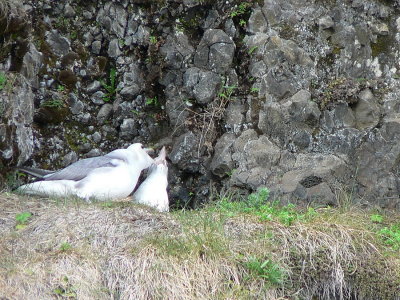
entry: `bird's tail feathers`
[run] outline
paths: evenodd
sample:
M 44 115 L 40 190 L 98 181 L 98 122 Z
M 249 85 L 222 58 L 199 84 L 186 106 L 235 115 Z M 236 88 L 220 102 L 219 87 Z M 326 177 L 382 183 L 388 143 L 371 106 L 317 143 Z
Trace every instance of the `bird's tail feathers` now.
M 76 194 L 74 185 L 75 183 L 69 180 L 60 180 L 56 181 L 38 181 L 20 186 L 16 191 L 23 194 L 43 196 L 55 196 L 59 197 L 64 196 L 68 196 Z
M 39 178 L 45 178 L 47 174 L 48 175 L 54 173 L 54 171 L 45 170 L 31 167 L 19 167 L 18 170 L 33 176 Z

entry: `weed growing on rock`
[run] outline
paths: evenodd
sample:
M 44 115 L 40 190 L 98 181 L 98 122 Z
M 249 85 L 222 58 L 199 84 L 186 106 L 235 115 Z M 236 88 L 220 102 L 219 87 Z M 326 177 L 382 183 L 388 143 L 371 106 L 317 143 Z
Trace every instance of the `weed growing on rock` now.
M 204 148 L 211 154 L 214 150 L 212 145 L 218 135 L 218 126 L 224 115 L 226 108 L 234 93 L 238 88 L 236 85 L 230 86 L 222 82 L 221 87 L 215 99 L 199 110 L 195 108 L 193 109 L 191 103 L 188 99 L 185 99 L 186 103 L 182 104 L 186 106 L 183 110 L 192 116 L 187 117 L 184 124 L 180 124 L 174 129 L 176 130 L 182 126 L 188 126 L 194 131 L 198 133 L 200 137 L 199 140 L 197 154 L 199 157 Z
M 158 41 L 156 36 L 150 36 L 149 39 L 150 43 L 153 44 L 157 44 L 157 40 Z
M 0 91 L 5 91 L 7 94 L 11 94 L 18 78 L 19 78 L 17 74 L 0 72 Z
M 65 86 L 61 85 L 58 85 L 57 87 L 57 91 L 60 92 L 64 92 L 65 90 Z
M 156 107 L 160 106 L 158 99 L 158 98 L 159 97 L 155 96 L 151 98 L 147 98 L 145 103 L 147 104 L 145 105 L 151 105 Z
M 259 93 L 260 89 L 255 87 L 252 87 L 250 90 L 251 93 Z
M 234 92 L 238 87 L 235 85 L 231 86 L 223 85 L 220 91 L 219 92 L 218 96 L 222 98 L 230 100 Z
M 248 54 L 251 55 L 258 49 L 258 46 L 253 46 L 248 50 Z
M 7 78 L 4 72 L 0 72 L 0 91 L 4 89 L 7 82 Z
M 62 100 L 56 99 L 50 99 L 52 100 L 47 100 L 42 103 L 41 105 L 42 107 L 57 108 L 62 108 L 64 106 L 64 102 Z
M 108 84 L 103 80 L 102 79 L 101 83 L 103 87 L 107 92 L 103 97 L 103 99 L 105 102 L 109 102 L 114 100 L 119 89 L 117 88 L 116 77 L 117 73 L 115 68 L 113 68 L 110 70 L 109 77 L 109 84 Z
M 234 7 L 230 14 L 231 19 L 232 18 L 240 16 L 246 14 L 251 5 L 252 4 L 247 2 L 243 2 L 238 5 Z

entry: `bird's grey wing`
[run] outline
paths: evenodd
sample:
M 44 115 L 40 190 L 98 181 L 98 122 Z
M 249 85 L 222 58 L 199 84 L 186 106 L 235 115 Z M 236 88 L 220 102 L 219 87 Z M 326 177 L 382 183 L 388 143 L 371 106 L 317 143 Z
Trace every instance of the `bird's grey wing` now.
M 107 156 L 101 156 L 97 157 L 89 158 L 80 160 L 63 169 L 51 174 L 45 176 L 43 180 L 71 180 L 78 181 L 86 177 L 89 173 L 95 169 L 105 167 L 113 167 L 117 165 L 118 159 L 113 157 Z

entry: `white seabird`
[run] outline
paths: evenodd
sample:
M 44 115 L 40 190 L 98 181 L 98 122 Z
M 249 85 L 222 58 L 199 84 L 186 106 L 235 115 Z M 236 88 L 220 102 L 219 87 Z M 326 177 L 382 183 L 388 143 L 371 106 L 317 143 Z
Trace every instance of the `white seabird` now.
M 164 146 L 160 152 L 158 157 L 154 159 L 154 163 L 149 169 L 147 178 L 145 180 L 139 187 L 133 196 L 133 201 L 139 203 L 147 205 L 152 207 L 162 212 L 169 212 L 169 201 L 167 191 L 168 179 L 167 181 L 168 169 L 166 159 L 166 151 Z
M 42 175 L 42 180 L 21 186 L 16 191 L 26 194 L 44 196 L 69 196 L 74 195 L 89 201 L 90 197 L 99 200 L 112 200 L 128 197 L 135 187 L 142 170 L 149 167 L 154 161 L 140 143 L 134 143 L 126 149 L 117 149 L 103 156 L 84 159 L 76 162 L 65 168 L 50 174 Z

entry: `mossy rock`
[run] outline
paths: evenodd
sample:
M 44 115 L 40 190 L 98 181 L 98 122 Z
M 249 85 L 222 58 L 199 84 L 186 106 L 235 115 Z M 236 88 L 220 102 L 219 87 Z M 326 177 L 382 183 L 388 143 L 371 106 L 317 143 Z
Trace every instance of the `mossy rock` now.
M 77 82 L 77 77 L 72 70 L 61 70 L 59 74 L 58 79 L 61 83 L 71 89 L 73 89 L 75 86 Z
M 371 43 L 372 57 L 376 57 L 381 54 L 389 54 L 390 52 L 391 46 L 393 42 L 391 37 L 388 35 L 382 35 L 378 36 L 376 41 L 375 43 Z

